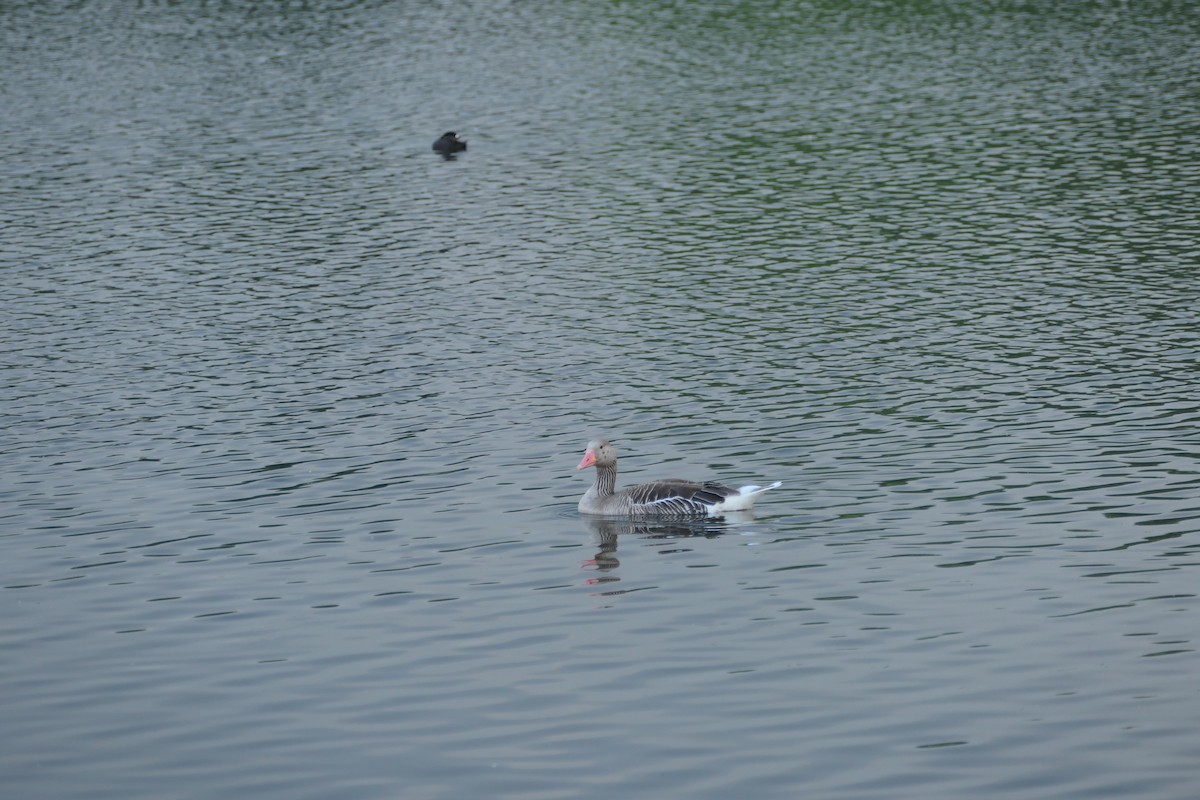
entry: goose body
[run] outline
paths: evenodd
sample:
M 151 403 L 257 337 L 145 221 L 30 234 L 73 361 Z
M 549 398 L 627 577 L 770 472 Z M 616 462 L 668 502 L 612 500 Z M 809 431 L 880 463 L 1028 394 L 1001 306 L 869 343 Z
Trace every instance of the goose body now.
M 714 482 L 699 482 L 681 479 L 657 480 L 628 487 L 619 491 L 615 489 L 617 466 L 616 449 L 605 439 L 597 439 L 588 443 L 583 458 L 576 469 L 596 468 L 595 482 L 579 501 L 578 508 L 581 513 L 600 516 L 669 519 L 716 517 L 728 512 L 749 510 L 759 495 L 782 484 L 776 482 L 767 486 L 752 485 L 735 488 Z

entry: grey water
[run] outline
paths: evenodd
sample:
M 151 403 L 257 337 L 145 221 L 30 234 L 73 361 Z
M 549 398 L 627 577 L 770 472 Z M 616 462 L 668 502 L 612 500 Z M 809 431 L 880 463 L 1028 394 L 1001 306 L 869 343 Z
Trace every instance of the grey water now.
M 0 786 L 4 798 L 836 798 L 1195 798 L 1200 790 L 1200 196 L 1200 16 L 1189 2 L 540 2 L 14 2 L 0 4 Z M 590 476 L 572 470 L 595 433 L 617 442 L 623 482 L 677 475 L 742 483 L 782 480 L 749 517 L 675 526 L 585 520 L 574 510 Z M 430 146 L 447 129 L 469 140 L 468 151 L 444 160 Z

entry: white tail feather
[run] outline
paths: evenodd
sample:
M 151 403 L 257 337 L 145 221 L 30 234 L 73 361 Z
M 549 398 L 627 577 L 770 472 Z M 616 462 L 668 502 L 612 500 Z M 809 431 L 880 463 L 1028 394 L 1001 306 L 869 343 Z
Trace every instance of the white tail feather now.
M 755 485 L 749 485 L 740 487 L 738 495 L 729 497 L 722 502 L 710 508 L 710 514 L 718 514 L 730 511 L 748 510 L 752 507 L 758 495 L 780 486 L 781 482 L 777 481 L 772 484 L 764 487 Z

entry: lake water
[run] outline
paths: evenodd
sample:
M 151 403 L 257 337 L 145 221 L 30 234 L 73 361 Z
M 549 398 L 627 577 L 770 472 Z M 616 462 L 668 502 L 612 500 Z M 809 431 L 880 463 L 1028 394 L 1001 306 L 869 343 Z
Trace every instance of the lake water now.
M 0 789 L 6 798 L 470 798 L 1143 798 L 1191 800 L 1200 794 L 1200 196 L 1200 14 L 1182 2 L 351 2 L 96 2 L 0 5 L 0 253 L 5 287 L 0 345 Z M 591 476 L 573 472 L 586 440 L 603 431 L 620 447 L 623 481 L 679 475 L 736 482 L 784 481 L 748 518 L 677 527 L 586 521 L 574 509 Z M 471 149 L 446 161 L 429 148 L 444 130 L 459 130 Z

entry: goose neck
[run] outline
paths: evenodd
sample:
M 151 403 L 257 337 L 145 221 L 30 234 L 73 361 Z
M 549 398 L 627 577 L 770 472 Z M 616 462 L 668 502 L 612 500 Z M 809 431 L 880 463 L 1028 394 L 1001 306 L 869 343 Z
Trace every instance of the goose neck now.
M 607 497 L 613 495 L 615 491 L 616 476 L 617 472 L 615 464 L 609 465 L 598 465 L 595 466 L 596 476 L 594 487 L 597 494 L 601 497 Z

